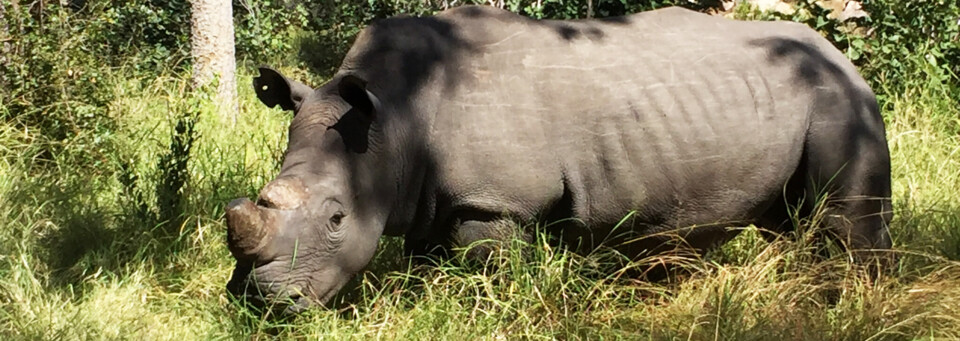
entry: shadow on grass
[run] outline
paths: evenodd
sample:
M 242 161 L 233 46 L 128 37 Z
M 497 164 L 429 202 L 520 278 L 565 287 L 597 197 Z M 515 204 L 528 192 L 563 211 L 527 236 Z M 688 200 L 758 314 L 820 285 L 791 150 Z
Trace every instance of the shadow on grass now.
M 898 205 L 896 216 L 890 228 L 895 242 L 895 247 L 941 256 L 952 261 L 960 261 L 960 207 L 946 203 L 918 207 L 914 205 Z
M 118 158 L 114 175 L 122 188 L 113 201 L 99 198 L 110 185 L 109 179 L 91 179 L 81 170 L 62 167 L 60 173 L 49 174 L 52 183 L 67 182 L 61 186 L 45 186 L 43 182 L 37 184 L 43 193 L 54 187 L 50 216 L 60 219 L 58 228 L 39 241 L 47 251 L 45 255 L 46 263 L 52 268 L 51 285 L 76 284 L 85 275 L 103 270 L 117 272 L 130 261 L 164 261 L 171 246 L 180 240 L 179 230 L 184 220 L 181 193 L 189 178 L 187 167 L 192 146 L 197 136 L 193 128 L 200 110 L 190 107 L 177 121 L 168 148 L 156 163 L 159 179 L 153 193 L 154 202 L 150 203 L 137 172 L 129 161 Z M 31 188 L 31 193 L 19 193 L 25 196 L 37 195 L 36 188 Z
M 198 103 L 186 105 L 172 105 L 171 109 L 181 113 L 173 123 L 173 131 L 156 161 L 146 166 L 148 170 L 137 169 L 132 157 L 122 149 L 131 147 L 114 143 L 112 152 L 107 153 L 113 160 L 100 160 L 93 165 L 82 165 L 66 153 L 58 163 L 59 167 L 45 171 L 8 193 L 17 202 L 24 203 L 22 209 L 44 219 L 32 223 L 37 240 L 37 254 L 49 273 L 48 285 L 54 288 L 65 288 L 82 283 L 86 277 L 96 273 L 120 274 L 143 265 L 176 276 L 177 271 L 192 271 L 182 266 L 170 266 L 196 245 L 191 241 L 198 224 L 190 223 L 204 217 L 203 208 L 190 207 L 185 191 L 190 185 L 189 164 L 199 133 L 194 129 L 201 111 Z M 217 189 L 215 195 L 232 197 L 237 194 L 228 190 L 243 191 L 248 187 L 241 183 L 243 176 L 215 175 L 202 179 Z M 227 198 L 210 198 L 221 201 L 225 203 Z M 82 149 L 70 152 L 83 154 Z

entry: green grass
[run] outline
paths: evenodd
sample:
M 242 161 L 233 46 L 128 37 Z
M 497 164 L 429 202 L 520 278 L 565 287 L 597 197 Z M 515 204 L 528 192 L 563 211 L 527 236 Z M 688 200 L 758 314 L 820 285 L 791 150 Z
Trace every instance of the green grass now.
M 947 84 L 918 82 L 905 91 L 876 89 L 887 96 L 884 107 L 893 162 L 896 219 L 891 228 L 900 261 L 894 273 L 873 281 L 851 266 L 842 254 L 823 262 L 810 261 L 816 251 L 802 240 L 767 243 L 752 229 L 704 259 L 685 259 L 683 277 L 672 282 L 644 283 L 602 269 L 608 255 L 579 256 L 546 244 L 542 235 L 532 246 L 515 243 L 504 251 L 496 271 L 448 264 L 410 269 L 400 256 L 400 240 L 385 239 L 369 270 L 349 284 L 330 309 L 315 309 L 295 318 L 285 319 L 259 316 L 227 300 L 224 287 L 234 264 L 225 246 L 222 206 L 233 197 L 254 195 L 275 174 L 284 148 L 288 115 L 260 106 L 250 88 L 241 87 L 241 115 L 235 127 L 220 121 L 205 100 L 188 94 L 186 77 L 164 77 L 152 80 L 124 79 L 120 70 L 109 114 L 117 119 L 118 127 L 109 134 L 77 136 L 53 143 L 8 121 L 0 127 L 0 339 L 169 339 L 173 340 L 262 338 L 381 339 L 506 339 L 859 340 L 960 339 L 960 112 Z M 194 127 L 196 139 L 172 139 L 177 122 Z M 43 152 L 56 144 L 56 153 Z M 249 75 L 238 81 L 249 85 Z

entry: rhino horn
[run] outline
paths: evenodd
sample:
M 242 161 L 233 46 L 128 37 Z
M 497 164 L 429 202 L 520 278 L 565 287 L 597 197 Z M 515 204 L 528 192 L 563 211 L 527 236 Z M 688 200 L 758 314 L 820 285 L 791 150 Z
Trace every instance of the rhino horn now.
M 229 248 L 234 257 L 239 260 L 254 260 L 258 254 L 273 238 L 276 232 L 275 227 L 265 223 L 261 211 L 253 202 L 246 198 L 232 200 L 226 207 L 227 239 Z

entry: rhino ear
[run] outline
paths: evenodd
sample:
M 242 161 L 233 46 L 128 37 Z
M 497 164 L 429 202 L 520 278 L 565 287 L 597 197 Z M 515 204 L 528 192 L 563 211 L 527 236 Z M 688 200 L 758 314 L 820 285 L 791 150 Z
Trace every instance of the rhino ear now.
M 277 71 L 267 66 L 259 67 L 260 76 L 253 79 L 253 85 L 257 95 L 261 102 L 267 106 L 272 108 L 279 104 L 282 109 L 293 111 L 314 89 L 302 83 L 287 78 Z
M 367 82 L 355 75 L 349 74 L 342 77 L 338 84 L 338 89 L 340 97 L 351 106 L 362 114 L 366 120 L 372 122 L 381 108 L 379 99 L 367 89 Z

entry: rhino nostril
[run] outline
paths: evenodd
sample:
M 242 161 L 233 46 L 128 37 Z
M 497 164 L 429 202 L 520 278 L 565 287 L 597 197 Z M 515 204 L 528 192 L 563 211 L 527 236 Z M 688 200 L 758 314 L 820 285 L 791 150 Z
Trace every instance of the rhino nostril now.
M 257 199 L 256 204 L 257 206 L 267 208 L 273 209 L 276 208 L 276 205 L 269 201 L 261 197 Z

